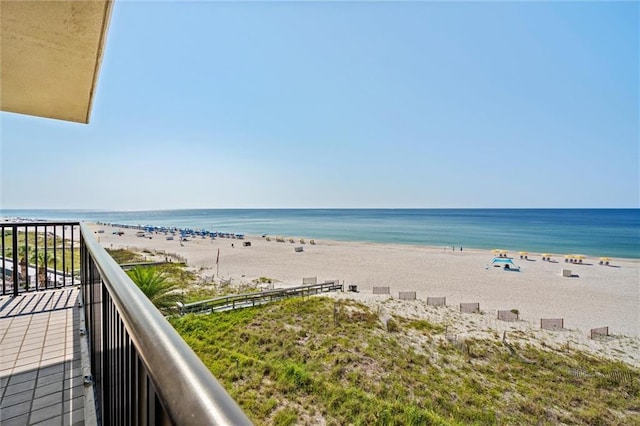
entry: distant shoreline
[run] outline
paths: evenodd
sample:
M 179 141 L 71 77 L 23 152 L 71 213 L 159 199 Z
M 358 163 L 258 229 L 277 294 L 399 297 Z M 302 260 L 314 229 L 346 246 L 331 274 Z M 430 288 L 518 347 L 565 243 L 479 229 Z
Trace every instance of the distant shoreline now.
M 234 243 L 241 244 L 244 239 L 249 240 L 257 240 L 269 238 L 274 241 L 280 237 L 285 240 L 285 244 L 290 245 L 300 246 L 300 240 L 304 240 L 306 245 L 311 241 L 316 241 L 326 245 L 352 244 L 365 246 L 369 245 L 373 246 L 392 247 L 396 246 L 398 248 L 411 247 L 442 251 L 446 253 L 451 252 L 455 254 L 467 252 L 480 253 L 486 254 L 492 250 L 484 248 L 457 246 L 437 246 L 421 244 L 409 244 L 390 242 L 364 241 L 321 239 L 312 239 L 304 236 L 282 235 L 274 235 L 266 234 L 262 235 L 248 234 L 237 234 L 243 236 L 243 239 L 229 237 L 223 237 L 222 241 L 226 240 L 230 243 Z M 84 222 L 92 227 L 98 228 L 102 226 L 113 228 L 119 228 L 135 230 L 144 230 L 148 228 L 141 225 L 118 224 L 95 222 Z M 548 252 L 545 254 L 551 254 L 552 262 L 564 263 L 565 256 L 569 253 L 560 253 Z M 640 264 L 640 258 L 609 257 L 614 261 L 616 260 Z M 509 257 L 515 259 L 520 260 L 520 256 L 519 251 L 506 250 Z M 527 257 L 531 260 L 541 256 L 542 252 L 527 252 Z M 598 262 L 600 257 L 592 256 L 586 256 L 585 262 Z M 175 241 L 179 241 L 178 234 L 177 232 Z M 169 229 L 179 229 L 174 227 L 165 227 Z M 294 243 L 290 243 L 290 239 L 294 239 Z M 572 266 L 567 261 L 567 267 Z M 199 235 L 195 238 L 202 238 Z M 221 237 L 216 236 L 217 240 Z
M 439 246 L 416 243 L 386 242 L 360 240 L 322 239 L 314 239 L 330 245 L 349 243 L 368 245 L 373 245 L 392 246 L 396 245 L 401 247 L 405 246 L 437 250 L 441 249 L 446 252 L 451 251 L 486 252 L 491 250 L 487 248 L 456 246 Z M 136 230 L 146 230 L 150 226 L 140 225 L 99 222 L 85 221 L 80 221 L 92 226 L 102 226 L 113 227 Z M 246 234 L 237 234 L 256 239 L 268 237 L 273 238 L 283 237 L 288 244 L 290 239 L 293 238 L 297 242 L 301 239 L 308 241 L 314 240 L 303 236 L 295 236 L 283 234 L 279 235 L 263 234 L 264 235 Z M 563 253 L 548 251 L 544 253 L 552 254 L 553 261 L 564 261 L 565 256 L 571 253 Z M 622 257 L 616 257 L 606 256 L 613 260 L 617 260 L 640 263 L 640 258 Z M 177 236 L 181 230 L 192 229 L 190 228 L 180 228 L 169 226 L 158 227 L 170 230 L 176 230 Z M 50 219 L 14 218 L 9 218 L 20 221 L 35 221 L 39 220 L 50 221 Z M 503 249 L 509 253 L 509 257 L 519 258 L 519 251 Z M 605 256 L 584 255 L 588 260 L 598 262 L 599 257 Z M 541 256 L 542 252 L 527 252 L 530 257 Z M 0 222 L 4 221 L 7 218 L 1 217 Z M 234 238 L 228 238 L 230 242 Z
M 339 241 L 437 247 L 452 246 L 484 250 L 498 248 L 514 251 L 549 252 L 560 254 L 580 254 L 592 257 L 607 257 L 640 259 L 640 209 L 197 209 L 193 210 L 166 210 L 127 212 L 113 212 L 62 210 L 2 210 L 0 214 L 33 218 L 40 217 L 57 220 L 70 220 L 124 224 L 131 226 L 146 225 L 182 228 L 203 229 L 214 232 L 279 235 Z

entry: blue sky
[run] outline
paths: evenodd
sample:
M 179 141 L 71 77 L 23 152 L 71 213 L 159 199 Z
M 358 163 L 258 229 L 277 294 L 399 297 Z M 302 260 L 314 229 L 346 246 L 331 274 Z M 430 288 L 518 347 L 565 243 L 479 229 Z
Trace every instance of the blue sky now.
M 90 124 L 83 125 L 1 112 L 1 207 L 6 208 L 68 208 L 128 210 L 185 208 L 318 207 L 640 207 L 639 2 L 493 2 L 487 3 L 397 2 L 115 2 Z

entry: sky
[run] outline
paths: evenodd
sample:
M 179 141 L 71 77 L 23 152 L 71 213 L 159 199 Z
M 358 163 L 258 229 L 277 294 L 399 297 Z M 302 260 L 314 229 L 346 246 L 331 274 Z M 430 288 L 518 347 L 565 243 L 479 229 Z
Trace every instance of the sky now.
M 133 210 L 200 208 L 640 208 L 640 2 L 136 2 L 120 0 L 115 3 L 89 125 L 1 112 L 0 207 L 7 209 L 64 208 L 70 209 Z

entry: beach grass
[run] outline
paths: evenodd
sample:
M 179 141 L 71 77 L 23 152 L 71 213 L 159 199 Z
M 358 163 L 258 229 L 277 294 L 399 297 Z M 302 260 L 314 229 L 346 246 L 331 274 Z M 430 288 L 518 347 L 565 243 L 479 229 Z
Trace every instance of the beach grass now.
M 212 279 L 205 281 L 199 279 L 198 274 L 188 267 L 185 263 L 175 262 L 144 266 L 145 269 L 155 270 L 162 274 L 168 281 L 175 284 L 180 294 L 181 303 L 191 303 L 240 292 L 250 292 L 259 290 L 256 286 L 259 283 L 266 283 L 271 280 L 265 277 L 255 283 L 249 283 L 242 285 L 237 285 L 233 286 L 223 280 L 216 280 Z M 118 264 L 122 265 L 148 262 L 156 254 L 151 251 L 145 250 L 142 251 L 127 249 L 105 249 Z
M 263 306 L 207 315 L 192 315 L 170 318 L 171 323 L 256 424 L 317 424 L 320 419 L 330 425 L 353 424 L 421 425 L 426 424 L 531 424 L 539 423 L 598 424 L 640 424 L 640 386 L 639 371 L 623 363 L 602 359 L 566 348 L 562 351 L 543 350 L 532 345 L 506 345 L 499 339 L 469 339 L 453 342 L 446 340 L 444 325 L 394 316 L 395 329 L 391 333 L 383 327 L 376 312 L 355 301 L 313 297 L 287 300 Z
M 120 265 L 125 264 L 129 264 L 141 262 L 145 262 L 145 256 L 137 252 L 131 250 L 125 249 L 111 249 L 107 248 L 105 249 L 114 260 Z

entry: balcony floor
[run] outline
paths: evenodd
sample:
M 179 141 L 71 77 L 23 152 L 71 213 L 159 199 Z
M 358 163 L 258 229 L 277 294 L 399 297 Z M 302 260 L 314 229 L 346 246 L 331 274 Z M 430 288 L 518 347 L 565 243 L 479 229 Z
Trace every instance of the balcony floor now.
M 0 422 L 3 426 L 16 425 L 68 425 L 85 424 L 85 389 L 83 382 L 80 336 L 80 310 L 78 306 L 79 289 L 71 288 L 21 294 L 17 297 L 0 296 Z

